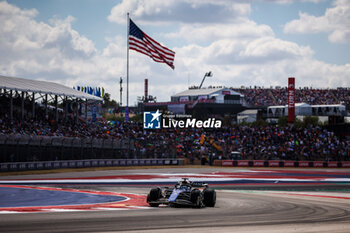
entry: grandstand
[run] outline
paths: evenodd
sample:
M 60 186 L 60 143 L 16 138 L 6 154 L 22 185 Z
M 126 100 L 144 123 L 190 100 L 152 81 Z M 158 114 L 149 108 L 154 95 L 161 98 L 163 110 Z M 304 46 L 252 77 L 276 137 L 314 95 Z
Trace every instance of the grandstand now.
M 151 103 L 144 103 L 145 110 L 152 111 L 158 109 L 163 109 L 168 110 L 174 113 L 183 113 L 196 115 L 196 117 L 204 117 L 208 115 L 217 115 L 232 114 L 236 114 L 244 109 L 243 105 L 244 99 L 243 95 L 229 88 L 221 87 L 209 87 L 207 88 L 192 88 L 176 94 L 171 97 L 171 102 Z
M 295 114 L 301 116 L 346 116 L 346 109 L 344 105 L 339 104 L 335 105 L 336 104 L 330 105 L 311 105 L 304 103 L 296 103 L 295 106 Z M 267 117 L 270 118 L 278 118 L 284 116 L 288 116 L 288 107 L 289 106 L 286 105 L 282 106 L 271 106 L 267 107 Z
M 341 104 L 346 107 L 346 111 L 350 111 L 350 88 L 323 89 L 316 89 L 307 87 L 295 89 L 296 95 L 296 103 L 305 103 L 311 105 L 328 105 Z M 244 95 L 247 106 L 252 107 L 264 106 L 264 107 L 280 105 L 287 105 L 287 87 L 263 88 L 261 87 L 247 88 L 241 87 L 243 88 L 230 88 L 233 90 Z
M 172 96 L 169 102 L 144 103 L 144 109 L 151 111 L 158 109 L 168 110 L 174 113 L 186 113 L 190 114 L 198 112 L 201 114 L 219 114 L 217 115 L 231 114 L 235 115 L 240 112 L 246 109 L 266 109 L 273 106 L 283 106 L 287 105 L 287 87 L 264 88 L 260 87 L 247 88 L 243 87 L 239 88 L 211 87 L 213 88 L 192 88 L 176 94 Z M 300 104 L 302 103 L 314 106 L 311 114 L 323 116 L 325 115 L 334 115 L 331 110 L 326 114 L 327 109 L 337 109 L 336 115 L 340 114 L 344 116 L 349 115 L 350 109 L 350 88 L 322 89 L 317 89 L 305 87 L 296 89 L 296 103 Z M 345 106 L 345 111 L 341 106 Z
M 0 76 L 0 99 L 1 103 L 0 114 L 0 163 L 14 162 L 113 159 L 167 159 L 187 158 L 189 161 L 200 160 L 209 156 L 216 158 L 230 158 L 231 152 L 240 152 L 240 159 L 332 161 L 345 161 L 350 160 L 350 141 L 342 124 L 338 133 L 331 128 L 311 125 L 306 128 L 299 128 L 292 126 L 267 125 L 263 126 L 233 125 L 225 125 L 219 129 L 211 130 L 191 128 L 183 129 L 144 130 L 140 122 L 125 123 L 121 122 L 111 122 L 101 119 L 94 123 L 87 120 L 75 105 L 74 111 L 69 111 L 69 103 L 86 103 L 90 101 L 100 101 L 100 98 L 53 83 Z M 225 112 L 239 112 L 245 109 L 250 110 L 243 113 L 238 116 L 243 119 L 254 119 L 254 114 L 260 114 L 263 109 L 270 109 L 275 115 L 278 109 L 285 109 L 286 93 L 286 88 L 260 88 L 212 88 L 206 89 L 188 90 L 174 95 L 170 102 L 158 103 L 148 103 L 144 106 L 158 108 L 164 104 L 171 109 L 196 111 L 198 115 L 211 114 L 225 114 Z M 320 95 L 327 95 L 327 99 L 320 97 L 313 89 L 305 88 L 297 90 L 297 97 L 301 100 L 309 100 L 300 106 L 310 113 L 321 113 L 325 115 L 347 114 L 349 99 L 349 88 L 330 89 L 327 93 L 321 90 Z M 277 105 L 282 105 L 274 110 L 267 107 Z M 250 111 L 253 109 L 261 109 L 258 111 Z
M 20 104 L 19 109 L 22 119 L 30 113 L 34 119 L 36 113 L 35 111 L 39 101 L 42 100 L 45 104 L 45 109 L 46 115 L 50 106 L 47 104 L 50 102 L 54 103 L 55 113 L 55 120 L 58 121 L 59 113 L 58 104 L 65 102 L 83 102 L 87 105 L 85 108 L 87 112 L 87 106 L 88 100 L 101 101 L 103 100 L 101 98 L 78 91 L 60 84 L 51 82 L 34 80 L 4 76 L 0 76 L 0 91 L 2 108 L 8 105 L 10 119 L 13 120 L 14 106 L 14 101 L 18 101 Z M 65 113 L 68 113 L 68 105 L 66 105 Z M 29 109 L 29 105 L 31 105 L 31 109 Z M 75 111 L 79 111 L 77 107 Z

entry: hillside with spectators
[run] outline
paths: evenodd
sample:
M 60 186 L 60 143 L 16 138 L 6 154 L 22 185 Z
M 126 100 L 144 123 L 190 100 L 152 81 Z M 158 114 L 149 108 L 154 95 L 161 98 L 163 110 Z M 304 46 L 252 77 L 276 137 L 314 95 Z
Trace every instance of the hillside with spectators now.
M 350 88 L 324 89 L 318 89 L 305 87 L 303 88 L 299 88 L 295 90 L 296 96 L 296 102 L 299 103 L 303 102 L 312 105 L 339 104 L 344 104 L 349 111 L 350 107 Z M 279 88 L 280 87 L 272 88 L 255 87 L 253 88 L 231 88 L 231 89 L 244 95 L 246 103 L 251 106 L 262 106 L 283 105 L 287 105 L 287 87 Z

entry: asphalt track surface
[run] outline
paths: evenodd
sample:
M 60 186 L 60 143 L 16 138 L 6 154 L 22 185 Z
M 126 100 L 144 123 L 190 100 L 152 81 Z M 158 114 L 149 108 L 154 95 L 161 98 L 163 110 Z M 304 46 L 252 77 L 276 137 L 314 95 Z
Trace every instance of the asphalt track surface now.
M 0 232 L 180 232 L 311 232 L 350 232 L 350 184 L 345 182 L 341 184 L 297 185 L 299 184 L 278 186 L 268 185 L 258 185 L 240 186 L 234 185 L 216 186 L 217 192 L 217 205 L 213 208 L 194 209 L 190 208 L 173 208 L 165 207 L 128 210 L 87 211 L 67 212 L 1 214 L 0 219 Z M 120 174 L 149 173 L 174 173 L 223 171 L 227 172 L 227 169 L 215 168 L 204 168 L 200 169 L 183 168 L 179 169 L 173 169 L 110 171 L 37 175 L 9 177 L 1 177 L 1 179 L 39 178 L 52 178 L 94 176 L 104 176 Z M 87 190 L 141 194 L 147 194 L 151 186 L 109 185 L 65 185 L 64 188 L 72 188 L 82 190 Z M 338 170 L 348 176 L 350 170 Z

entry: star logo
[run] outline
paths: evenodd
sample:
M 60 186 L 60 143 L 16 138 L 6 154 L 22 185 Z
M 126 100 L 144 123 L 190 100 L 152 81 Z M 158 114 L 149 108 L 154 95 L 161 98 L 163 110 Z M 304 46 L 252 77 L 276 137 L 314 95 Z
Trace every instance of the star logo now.
M 159 116 L 161 116 L 161 112 L 160 114 L 158 109 L 155 113 L 151 113 L 151 114 L 153 117 L 151 121 L 152 122 L 157 119 L 158 122 L 159 120 Z
M 161 127 L 161 123 L 160 116 L 163 114 L 159 112 L 159 110 L 155 111 L 157 112 L 144 112 L 143 119 L 143 128 L 146 129 L 160 129 Z

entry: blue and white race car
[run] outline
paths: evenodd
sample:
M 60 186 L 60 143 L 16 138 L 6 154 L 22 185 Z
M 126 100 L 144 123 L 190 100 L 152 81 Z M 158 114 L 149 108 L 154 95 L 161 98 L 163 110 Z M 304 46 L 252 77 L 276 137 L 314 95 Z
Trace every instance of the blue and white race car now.
M 167 187 L 161 188 L 159 187 L 151 189 L 147 197 L 147 203 L 152 207 L 157 207 L 161 204 L 168 205 L 172 207 L 189 206 L 198 208 L 205 207 L 214 207 L 216 203 L 216 191 L 208 187 L 208 184 L 201 182 L 192 182 L 187 179 L 189 178 L 183 178 L 172 188 Z

